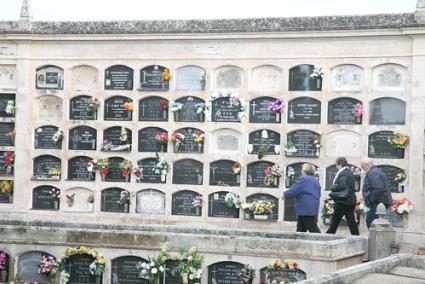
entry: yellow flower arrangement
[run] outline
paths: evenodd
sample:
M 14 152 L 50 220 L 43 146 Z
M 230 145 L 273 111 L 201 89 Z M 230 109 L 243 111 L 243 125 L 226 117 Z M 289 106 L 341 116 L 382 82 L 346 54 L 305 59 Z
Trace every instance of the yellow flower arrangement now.
M 86 254 L 91 256 L 95 258 L 95 259 L 89 268 L 92 275 L 99 276 L 104 272 L 106 261 L 103 255 L 99 253 L 95 250 L 91 248 L 85 246 L 81 246 L 79 247 L 70 247 L 65 250 L 64 254 L 59 260 L 58 265 L 57 263 L 58 269 L 58 271 L 64 271 L 65 269 L 65 265 L 66 259 L 74 255 L 79 254 Z
M 388 142 L 395 148 L 403 149 L 406 148 L 409 142 L 409 137 L 406 135 L 402 133 L 396 132 L 394 132 L 392 136 L 388 138 Z
M 0 191 L 5 194 L 12 194 L 13 190 L 13 181 L 12 181 L 5 180 L 0 183 Z
M 169 81 L 171 77 L 171 75 L 169 69 L 166 68 L 162 71 L 161 76 L 164 82 L 165 81 Z

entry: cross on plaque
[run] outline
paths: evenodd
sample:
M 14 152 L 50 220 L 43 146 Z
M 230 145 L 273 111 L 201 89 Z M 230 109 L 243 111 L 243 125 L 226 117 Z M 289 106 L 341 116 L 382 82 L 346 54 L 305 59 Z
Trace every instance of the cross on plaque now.
M 212 271 L 211 271 L 213 275 L 211 281 L 212 279 L 212 284 L 217 284 L 216 277 L 216 273 L 218 272 L 215 267 L 216 266 L 214 266 Z
M 256 111 L 256 107 L 257 105 L 254 100 L 252 104 L 251 104 L 253 108 L 253 113 L 255 116 Z
M 142 116 L 146 115 L 145 114 L 145 104 L 144 101 L 141 105 L 142 112 Z

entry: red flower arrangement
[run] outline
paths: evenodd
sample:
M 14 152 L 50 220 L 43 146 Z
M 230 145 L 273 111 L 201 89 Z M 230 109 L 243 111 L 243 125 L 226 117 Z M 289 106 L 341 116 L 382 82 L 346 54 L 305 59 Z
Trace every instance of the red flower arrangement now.
M 11 151 L 6 151 L 5 154 L 5 164 L 13 166 L 14 162 L 14 153 Z
M 169 104 L 168 100 L 165 99 L 161 99 L 159 105 L 160 111 L 163 111 L 168 109 L 169 105 Z
M 162 133 L 160 133 L 155 135 L 155 139 L 160 143 L 163 144 L 167 144 L 168 142 L 168 133 L 164 132 Z

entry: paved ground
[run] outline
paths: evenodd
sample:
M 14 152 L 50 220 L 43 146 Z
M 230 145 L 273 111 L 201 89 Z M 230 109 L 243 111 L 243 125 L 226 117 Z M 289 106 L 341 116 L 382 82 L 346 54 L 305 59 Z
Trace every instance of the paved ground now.
M 375 273 L 369 274 L 353 282 L 353 284 L 371 284 L 369 283 L 378 284 L 382 283 L 385 284 L 425 284 L 425 269 L 421 269 L 402 266 L 397 266 L 385 274 L 381 273 Z

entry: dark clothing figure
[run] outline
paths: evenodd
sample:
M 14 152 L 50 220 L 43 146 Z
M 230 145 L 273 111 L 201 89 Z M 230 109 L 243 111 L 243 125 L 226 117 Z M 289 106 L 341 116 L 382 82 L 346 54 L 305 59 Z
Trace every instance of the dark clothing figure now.
M 380 169 L 375 166 L 372 166 L 367 173 L 364 182 L 362 192 L 364 200 L 369 209 L 366 215 L 366 224 L 368 229 L 372 223 L 374 219 L 377 219 L 376 211 L 378 203 L 383 203 L 387 209 L 391 206 L 392 200 L 391 193 L 389 189 L 389 183 L 384 173 Z
M 333 185 L 330 190 L 333 192 L 341 192 L 348 189 L 348 194 L 347 198 L 343 199 L 334 199 L 335 205 L 334 214 L 332 215 L 331 224 L 329 228 L 326 233 L 335 234 L 338 228 L 340 222 L 343 216 L 345 216 L 347 222 L 352 235 L 359 235 L 358 223 L 356 223 L 354 214 L 355 210 L 356 203 L 355 186 L 355 178 L 352 172 L 349 168 L 345 167 L 338 172 Z
M 321 189 L 319 183 L 315 177 L 311 175 L 304 175 L 299 177 L 291 187 L 290 189 L 284 192 L 284 198 L 295 198 L 295 209 L 298 221 L 297 226 L 297 232 L 305 232 L 307 231 L 316 233 L 320 233 L 320 230 L 317 225 L 317 218 L 319 210 L 320 202 Z

